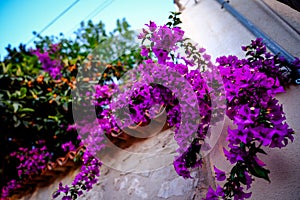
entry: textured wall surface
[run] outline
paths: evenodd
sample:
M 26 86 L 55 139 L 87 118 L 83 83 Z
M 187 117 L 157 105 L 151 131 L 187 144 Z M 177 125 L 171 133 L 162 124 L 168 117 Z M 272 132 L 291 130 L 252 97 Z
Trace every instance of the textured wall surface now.
M 135 144 L 124 151 L 117 152 L 106 155 L 110 158 L 103 158 L 104 165 L 101 168 L 101 174 L 99 183 L 89 192 L 82 196 L 80 199 L 103 200 L 126 200 L 155 199 L 162 200 L 167 199 L 178 200 L 191 199 L 200 194 L 195 192 L 199 182 L 206 183 L 206 177 L 200 174 L 198 170 L 192 173 L 193 179 L 184 179 L 176 174 L 172 162 L 176 153 L 177 144 L 173 138 L 173 132 L 167 130 L 145 141 Z M 77 171 L 70 173 L 62 179 L 59 179 L 54 183 L 48 187 L 38 189 L 31 195 L 24 197 L 23 200 L 30 200 L 51 199 L 51 195 L 58 185 L 60 180 L 65 184 L 70 184 L 76 175 Z M 135 153 L 140 153 L 143 155 L 139 158 L 136 157 Z M 208 189 L 202 185 L 200 189 Z

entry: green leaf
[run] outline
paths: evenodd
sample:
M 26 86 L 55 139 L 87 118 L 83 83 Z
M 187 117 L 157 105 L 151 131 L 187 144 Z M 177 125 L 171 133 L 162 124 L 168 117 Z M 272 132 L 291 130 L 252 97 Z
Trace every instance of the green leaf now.
M 34 112 L 34 109 L 30 108 L 22 108 L 21 107 L 20 112 Z
M 19 115 L 20 118 L 23 118 L 27 116 L 24 112 L 23 114 Z
M 56 122 L 59 121 L 58 117 L 56 116 L 49 116 L 47 117 L 56 121 Z
M 8 65 L 6 68 L 4 62 L 0 63 L 2 64 L 3 72 L 6 73 L 7 73 L 8 69 Z
M 27 128 L 29 127 L 29 122 L 27 121 L 22 121 L 24 126 Z
M 166 25 L 170 27 L 172 26 L 172 23 L 170 22 L 169 21 Z
M 20 104 L 18 103 L 13 103 L 14 114 L 15 113 L 16 113 L 18 109 L 20 106 Z
M 21 123 L 20 120 L 17 120 L 16 122 L 15 120 L 14 127 L 18 127 Z
M 68 103 L 66 102 L 64 103 L 63 104 L 63 109 L 66 111 L 68 111 Z
M 270 171 L 260 166 L 256 166 L 252 167 L 253 166 L 249 167 L 249 170 L 252 175 L 258 177 L 258 178 L 262 178 L 268 181 L 269 182 L 270 182 L 269 175 Z
M 246 184 L 245 170 L 242 168 L 240 166 L 237 172 L 237 174 L 238 180 L 244 184 Z
M 263 149 L 259 148 L 256 150 L 259 154 L 260 153 L 267 155 L 267 154 Z
M 237 165 L 235 165 L 232 169 L 230 173 L 230 179 L 233 180 L 234 180 L 235 175 L 237 171 Z

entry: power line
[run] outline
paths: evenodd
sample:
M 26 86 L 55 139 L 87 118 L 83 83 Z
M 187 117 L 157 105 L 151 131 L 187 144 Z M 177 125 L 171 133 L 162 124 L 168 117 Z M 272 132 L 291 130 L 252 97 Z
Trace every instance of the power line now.
M 91 19 L 98 15 L 101 12 L 111 4 L 112 4 L 114 0 L 106 0 L 98 6 L 83 19 L 82 21 L 86 21 L 87 19 Z M 65 34 L 67 35 L 71 34 L 71 32 L 75 30 L 78 26 L 79 25 L 76 25 Z
M 49 23 L 39 32 L 38 33 L 39 36 L 41 34 L 46 30 L 59 19 L 64 15 L 80 1 L 81 0 L 77 0 L 74 2 L 67 8 L 56 17 Z M 34 39 L 37 37 L 35 36 L 29 40 L 26 44 L 27 45 L 34 41 Z
M 96 16 L 112 3 L 115 0 L 111 0 L 112 1 L 108 2 L 109 0 L 106 0 L 95 9 L 87 16 L 83 19 L 86 20 L 87 18 L 91 18 L 90 19 Z M 77 0 L 74 2 L 67 8 L 55 18 L 41 30 L 38 34 L 39 35 L 45 31 L 47 29 L 59 19 L 64 15 L 80 1 L 81 0 Z M 25 46 L 29 45 L 32 41 L 33 42 L 36 37 L 37 36 L 34 36 L 27 42 Z M 77 25 L 69 31 L 68 34 L 77 27 Z M 13 55 L 11 56 L 13 57 L 17 54 Z M 104 4 L 107 2 L 107 3 L 105 6 Z M 94 13 L 96 14 L 91 14 Z
M 95 9 L 86 17 L 85 18 L 84 20 L 89 19 L 87 18 L 91 19 L 96 16 L 107 7 L 115 0 L 108 0 L 104 2 L 102 2 L 104 3 L 100 5 Z M 107 3 L 105 6 L 104 4 L 107 2 Z M 102 6 L 103 4 L 103 8 Z

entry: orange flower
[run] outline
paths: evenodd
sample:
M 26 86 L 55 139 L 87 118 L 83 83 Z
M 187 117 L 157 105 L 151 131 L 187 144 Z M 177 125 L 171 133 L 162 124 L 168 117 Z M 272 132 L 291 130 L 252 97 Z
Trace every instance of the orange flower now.
M 75 89 L 76 87 L 74 84 L 70 83 L 68 83 L 68 84 L 71 89 Z
M 66 83 L 68 83 L 69 82 L 67 78 L 62 77 L 61 80 Z
M 39 97 L 37 96 L 38 95 L 32 94 L 35 100 L 36 99 Z
M 72 65 L 68 67 L 68 70 L 71 72 L 77 68 L 76 65 Z
M 28 81 L 27 83 L 28 87 L 33 87 L 33 82 L 32 81 Z
M 122 66 L 122 64 L 119 60 L 117 64 L 118 67 Z
M 44 77 L 45 76 L 41 75 L 39 76 L 38 76 L 36 80 L 39 84 L 43 83 Z

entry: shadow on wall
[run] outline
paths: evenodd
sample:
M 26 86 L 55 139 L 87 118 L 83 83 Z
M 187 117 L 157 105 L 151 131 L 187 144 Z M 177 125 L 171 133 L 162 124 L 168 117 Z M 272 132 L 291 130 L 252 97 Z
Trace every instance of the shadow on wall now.
M 300 1 L 298 0 L 278 0 L 278 1 L 287 5 L 296 10 L 300 12 Z

